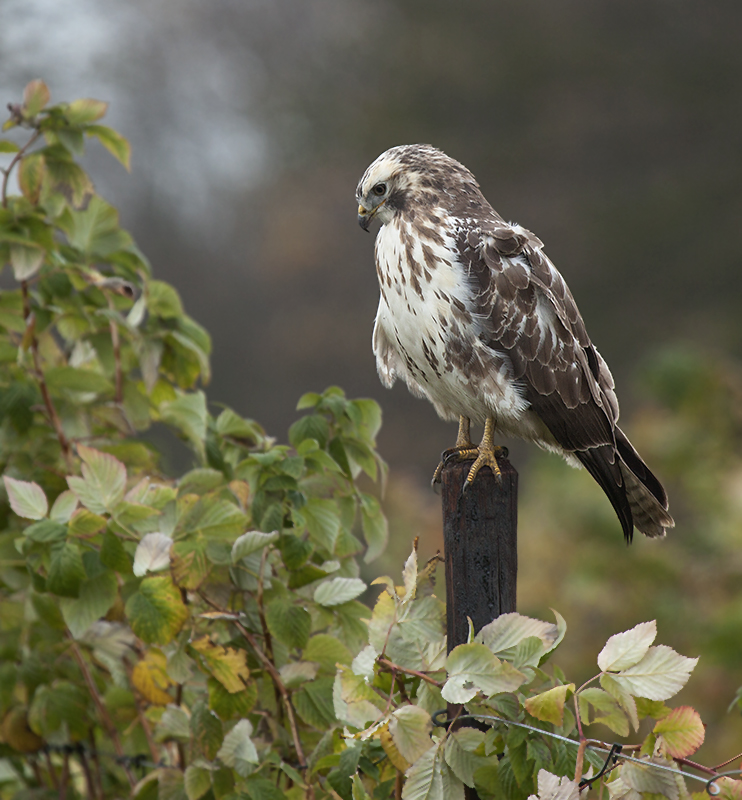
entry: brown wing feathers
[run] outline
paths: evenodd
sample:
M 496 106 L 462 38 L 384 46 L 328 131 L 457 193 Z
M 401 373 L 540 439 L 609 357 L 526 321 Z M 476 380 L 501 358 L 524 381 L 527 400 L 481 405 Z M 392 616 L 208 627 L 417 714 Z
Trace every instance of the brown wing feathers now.
M 471 275 L 477 282 L 481 312 L 487 314 L 488 322 L 486 343 L 494 349 L 508 353 L 513 367 L 513 378 L 523 382 L 526 398 L 562 448 L 573 453 L 604 491 L 616 512 L 627 540 L 632 540 L 634 521 L 618 456 L 664 505 L 664 491 L 615 423 L 613 405 L 602 390 L 599 358 L 589 339 L 573 298 L 560 276 L 551 270 L 540 251 L 541 241 L 529 242 L 527 232 L 521 233 L 495 221 L 486 245 L 481 231 L 471 232 L 461 241 L 464 246 L 462 255 Z M 551 325 L 544 325 L 538 313 L 538 302 L 550 306 L 544 313 L 551 314 Z

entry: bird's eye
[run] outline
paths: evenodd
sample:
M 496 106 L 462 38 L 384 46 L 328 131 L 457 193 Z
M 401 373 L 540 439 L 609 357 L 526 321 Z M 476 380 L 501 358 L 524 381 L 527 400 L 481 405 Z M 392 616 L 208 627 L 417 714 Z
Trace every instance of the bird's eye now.
M 387 188 L 385 183 L 378 183 L 372 188 L 372 192 L 377 196 L 381 196 L 385 194 Z

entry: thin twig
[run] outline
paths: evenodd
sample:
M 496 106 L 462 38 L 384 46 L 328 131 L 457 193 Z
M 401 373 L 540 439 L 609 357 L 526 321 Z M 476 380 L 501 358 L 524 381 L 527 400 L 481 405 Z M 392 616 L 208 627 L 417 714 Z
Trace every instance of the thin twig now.
M 38 760 L 34 757 L 30 757 L 31 767 L 39 787 L 44 787 L 45 783 L 39 765 Z
M 79 746 L 78 752 L 81 765 L 85 776 L 89 800 L 97 800 L 98 796 L 95 785 L 93 776 L 90 767 L 85 750 L 83 746 Z
M 237 620 L 231 621 L 244 637 L 258 658 L 264 665 L 283 701 L 290 728 L 295 751 L 302 771 L 307 788 L 307 796 L 310 800 L 314 800 L 314 789 L 311 783 L 309 770 L 299 735 L 298 729 L 290 695 L 276 667 L 259 646 L 253 634 L 241 623 Z M 210 607 L 222 613 L 228 613 L 226 609 L 221 607 L 202 592 L 198 592 L 200 596 Z
M 72 456 L 70 443 L 64 432 L 61 421 L 53 401 L 44 377 L 36 334 L 32 331 L 31 335 L 30 348 L 32 355 L 35 376 L 39 386 L 50 423 L 54 429 L 62 451 L 69 472 L 73 470 Z M 27 281 L 21 281 L 21 287 L 23 302 L 23 315 L 27 328 L 33 327 L 34 321 L 30 305 L 30 300 Z
M 392 671 L 401 672 L 421 679 L 439 688 L 443 686 L 443 682 L 435 680 L 426 674 L 415 670 L 404 668 L 385 658 L 378 658 L 376 662 Z
M 109 324 L 113 349 L 115 372 L 115 402 L 120 405 L 123 401 L 123 375 L 121 359 L 121 351 L 119 330 L 115 320 L 111 317 Z M 113 301 L 110 295 L 106 292 L 107 299 L 109 308 L 112 313 L 116 311 Z
M 11 172 L 24 156 L 26 152 L 38 139 L 41 135 L 40 131 L 36 130 L 29 140 L 14 156 L 7 168 L 3 169 L 2 196 L 2 207 L 7 209 L 7 185 Z
M 153 762 L 158 763 L 161 759 L 160 754 L 154 741 L 150 724 L 145 715 L 137 692 L 134 692 L 134 698 L 139 722 L 144 732 Z
M 264 572 L 266 560 L 268 553 L 268 548 L 264 548 L 262 553 L 260 566 L 258 574 L 258 585 L 256 595 L 256 602 L 264 640 L 266 654 L 272 663 L 274 661 L 274 657 L 272 645 L 272 638 L 266 620 L 263 602 L 264 578 Z M 277 710 L 279 718 L 279 723 L 283 723 L 282 705 L 280 701 L 279 691 L 274 682 L 274 690 Z
M 579 782 L 582 778 L 584 754 L 587 746 L 587 740 L 584 735 L 581 721 L 577 694 L 574 694 L 573 698 L 575 710 L 575 715 L 579 737 L 579 744 L 576 758 L 575 773 L 575 782 Z
M 742 752 L 733 757 L 721 763 L 716 765 L 712 770 L 717 771 L 721 768 L 730 764 L 738 759 L 742 758 Z
M 91 757 L 95 768 L 95 777 L 96 785 L 100 798 L 104 797 L 103 788 L 102 771 L 97 749 L 95 738 L 95 729 L 91 726 L 89 730 L 89 736 Z
M 60 800 L 66 800 L 67 792 L 67 787 L 69 779 L 69 754 L 66 749 L 63 753 L 63 767 L 58 796 Z
M 55 767 L 54 767 L 49 750 L 47 749 L 44 751 L 47 768 L 53 788 L 58 791 L 59 789 L 59 782 Z
M 180 769 L 184 772 L 186 769 L 187 763 L 184 743 L 179 740 L 176 742 Z M 183 692 L 183 684 L 178 684 L 176 690 L 176 696 L 175 700 L 178 707 L 182 706 Z
M 77 644 L 68 633 L 73 656 L 81 671 L 89 692 L 93 699 L 99 714 L 116 751 L 117 756 L 124 757 L 124 752 L 117 730 L 102 700 L 94 680 Z M 126 763 L 121 763 L 132 789 L 136 783 L 135 779 Z

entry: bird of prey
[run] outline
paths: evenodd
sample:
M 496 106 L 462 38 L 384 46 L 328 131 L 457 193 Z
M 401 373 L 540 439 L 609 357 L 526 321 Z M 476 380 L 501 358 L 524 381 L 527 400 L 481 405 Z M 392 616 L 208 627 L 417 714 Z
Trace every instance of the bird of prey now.
M 674 525 L 664 488 L 617 425 L 619 408 L 609 367 L 591 342 L 567 283 L 543 251 L 543 242 L 520 225 L 506 222 L 485 199 L 471 171 L 430 144 L 396 146 L 381 154 L 366 170 L 357 187 L 358 222 L 365 231 L 376 218 L 381 224 L 375 242 L 375 260 L 380 289 L 380 300 L 373 335 L 373 348 L 381 381 L 388 388 L 400 377 L 413 394 L 429 399 L 442 419 L 460 421 L 456 446 L 445 452 L 440 466 L 449 458 L 475 459 L 466 479 L 469 486 L 485 464 L 499 477 L 495 434 L 522 438 L 563 456 L 572 466 L 584 466 L 605 492 L 617 514 L 627 541 L 631 541 L 634 527 L 648 537 L 661 537 Z M 478 447 L 470 441 L 470 422 L 484 423 L 484 435 Z

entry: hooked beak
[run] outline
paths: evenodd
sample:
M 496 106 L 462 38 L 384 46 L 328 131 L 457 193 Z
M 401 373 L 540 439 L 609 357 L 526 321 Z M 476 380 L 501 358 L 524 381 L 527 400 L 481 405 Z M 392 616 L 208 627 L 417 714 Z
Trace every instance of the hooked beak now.
M 377 209 L 367 210 L 363 205 L 359 204 L 358 209 L 358 223 L 363 230 L 368 231 L 371 222 L 376 212 Z

